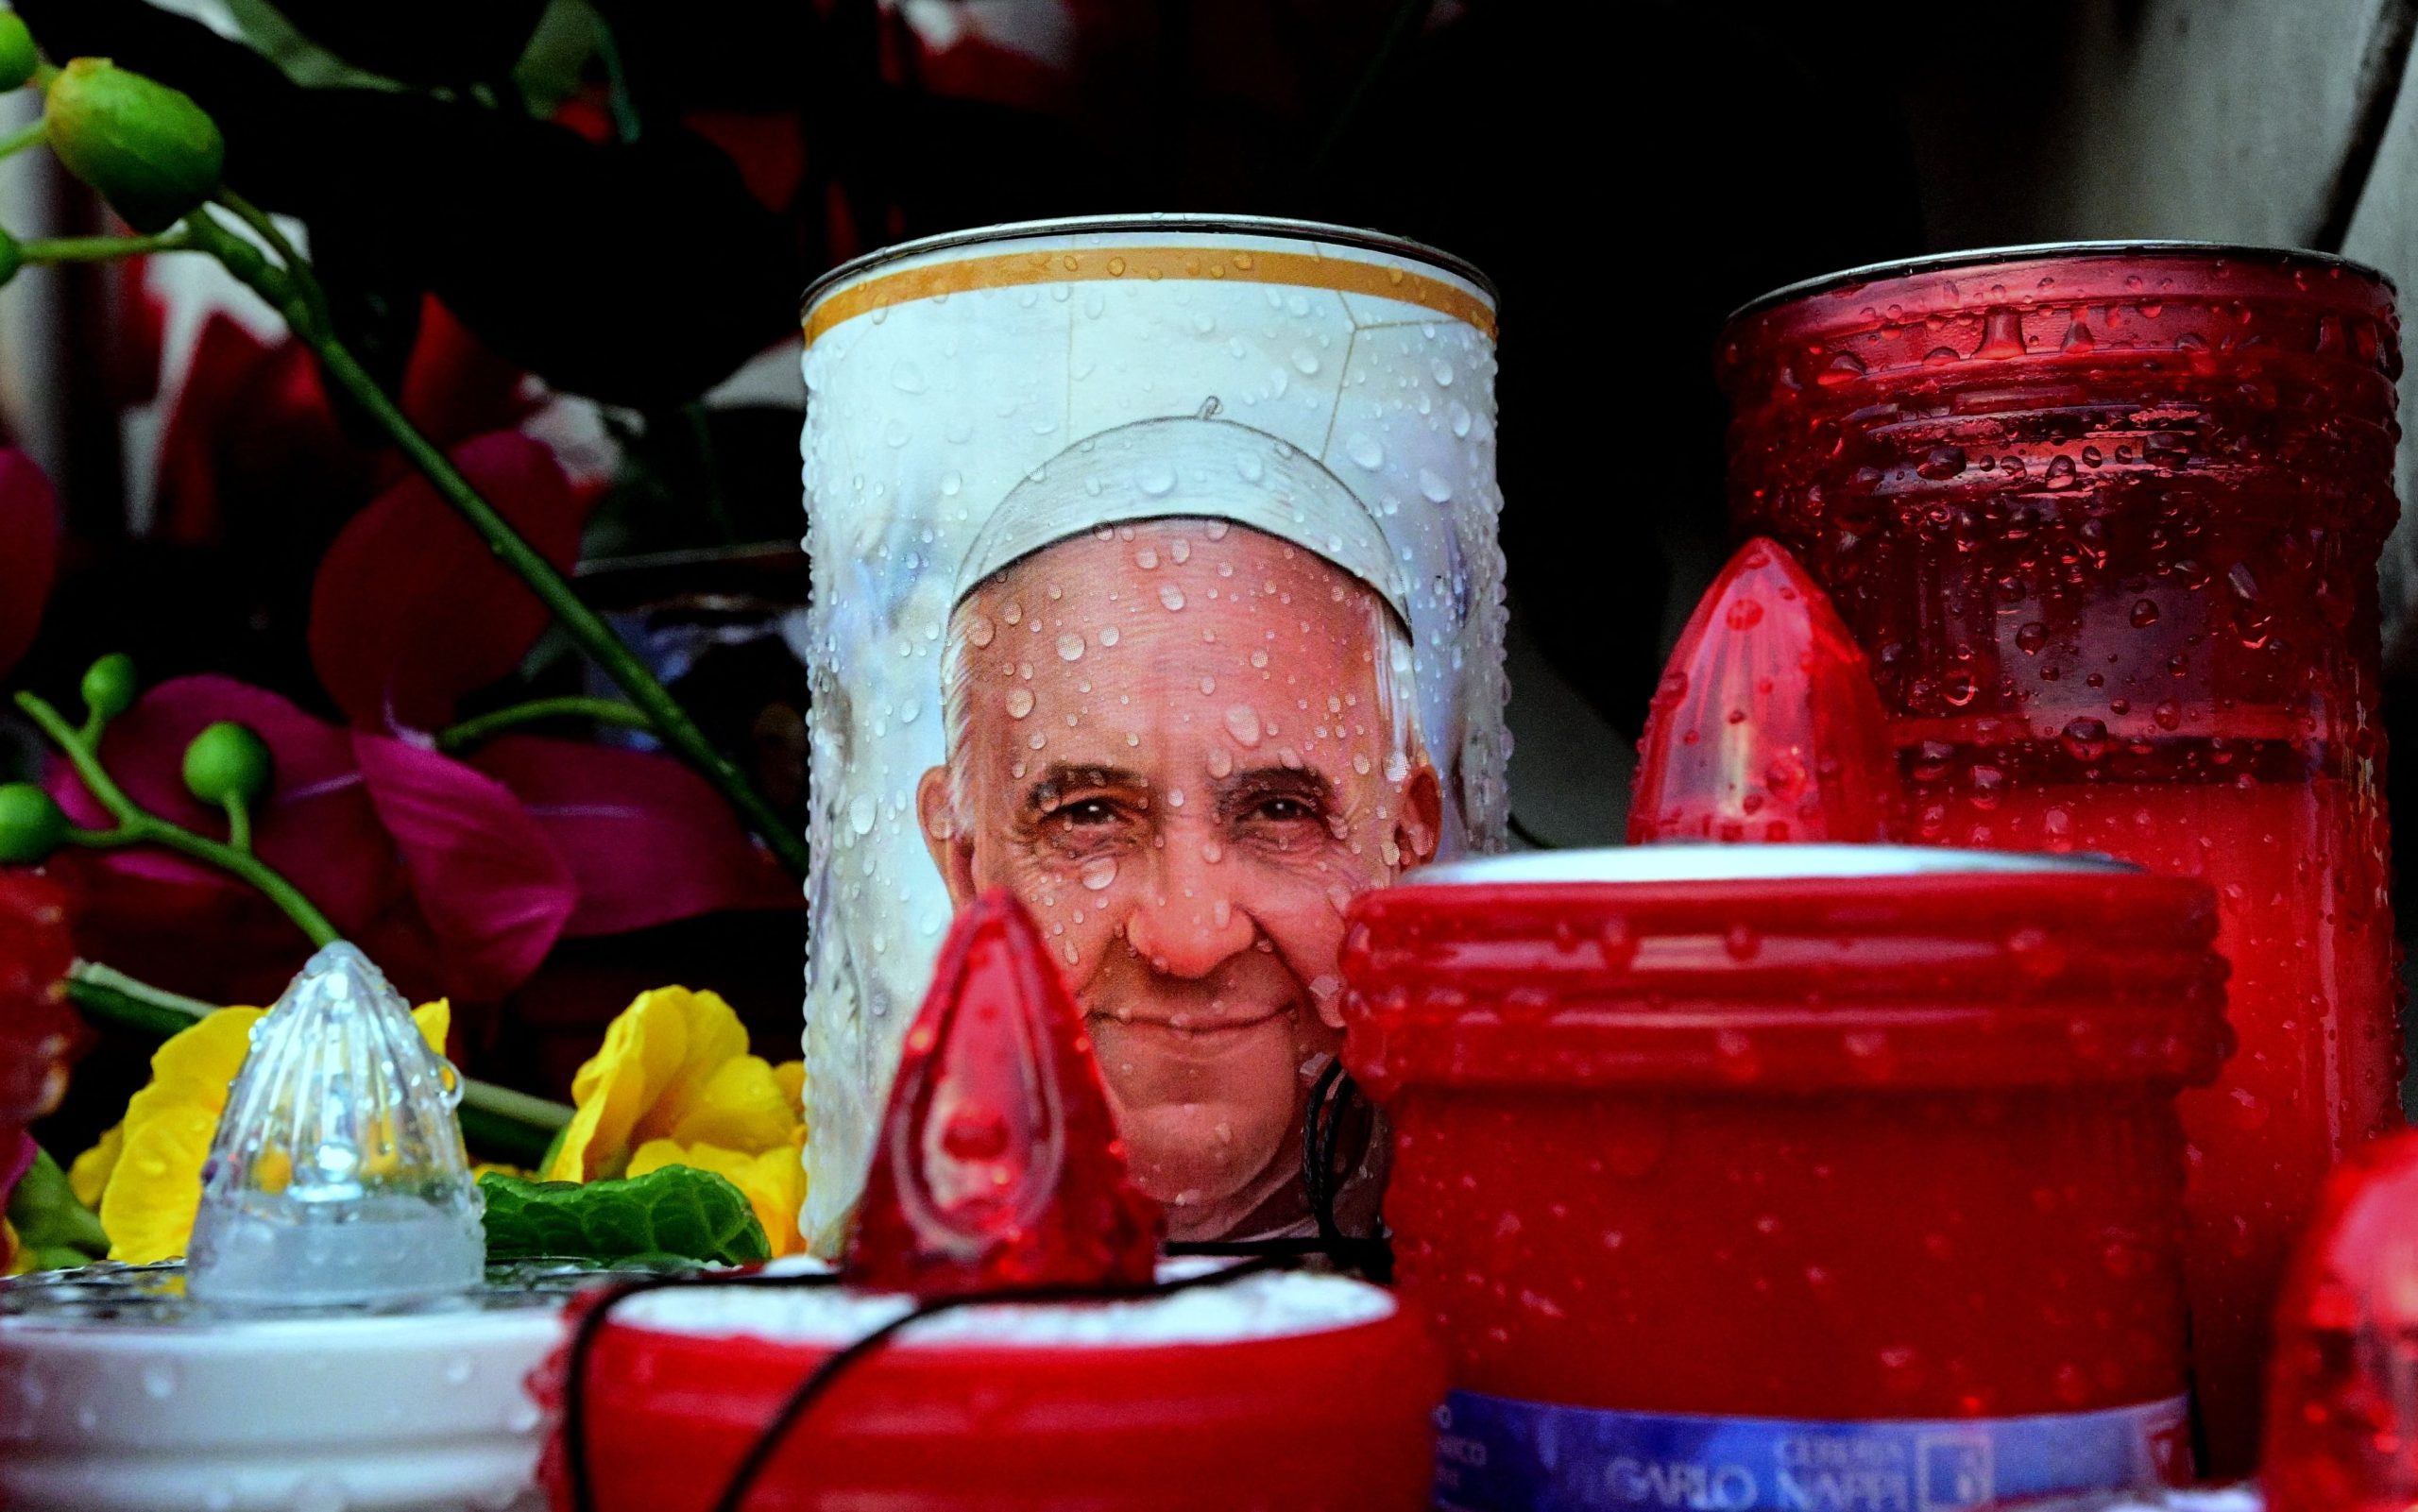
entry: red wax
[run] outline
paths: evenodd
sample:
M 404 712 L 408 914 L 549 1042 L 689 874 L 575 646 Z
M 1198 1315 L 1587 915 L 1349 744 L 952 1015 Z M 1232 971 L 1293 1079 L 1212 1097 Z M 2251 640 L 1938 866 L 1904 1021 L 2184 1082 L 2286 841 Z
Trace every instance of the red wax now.
M 2310 1212 L 2324 1171 L 2361 1139 L 2401 1120 L 2377 687 L 2376 555 L 2393 520 L 2394 390 L 2400 348 L 2391 289 L 2368 270 L 2314 256 L 2194 247 L 2096 247 L 1941 261 L 1849 276 L 1751 308 L 1731 322 L 1720 358 L 1732 406 L 1730 497 L 1741 529 L 1772 532 L 1796 549 L 1871 656 L 1915 797 L 1915 838 L 1942 844 L 2107 852 L 2214 886 L 2239 1048 L 2215 1086 L 2182 1100 L 2191 1151 L 2189 1276 L 2200 1402 L 2213 1470 L 2235 1473 L 2254 1462 L 2268 1317 L 2287 1248 Z
M 1436 1358 L 1406 1312 L 1316 1333 L 1211 1343 L 1064 1346 L 894 1342 L 849 1369 L 775 1456 L 745 1506 L 753 1512 L 1418 1512 L 1427 1505 L 1432 1441 L 1430 1414 L 1443 1388 Z M 616 1319 L 603 1330 L 588 1364 L 588 1432 L 596 1512 L 707 1512 L 748 1444 L 828 1348 L 754 1337 L 707 1336 L 633 1326 Z M 559 1512 L 569 1512 L 557 1436 L 544 1474 Z M 560 1358 L 536 1383 L 541 1402 L 560 1405 Z
M 2203 885 L 2120 869 L 1885 847 L 1665 847 L 1466 862 L 1354 902 L 1346 959 L 1347 1065 L 1386 1109 L 1397 1141 L 1388 1203 L 1403 1291 L 1445 1347 L 1456 1391 L 1620 1412 L 1814 1420 L 1997 1419 L 2170 1402 L 2185 1389 L 2177 1086 L 2209 1078 L 2222 1049 L 2222 963 L 2208 949 L 2216 916 Z

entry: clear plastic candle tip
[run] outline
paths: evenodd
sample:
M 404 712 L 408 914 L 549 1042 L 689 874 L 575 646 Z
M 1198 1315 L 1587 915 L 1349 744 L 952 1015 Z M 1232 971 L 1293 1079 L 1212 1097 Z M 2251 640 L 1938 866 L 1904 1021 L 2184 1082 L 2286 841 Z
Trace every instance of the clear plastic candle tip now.
M 212 1305 L 274 1307 L 399 1304 L 467 1291 L 484 1279 L 483 1200 L 469 1171 L 456 1113 L 462 1083 L 453 1067 L 426 1043 L 404 999 L 355 946 L 338 942 L 320 950 L 252 1029 L 249 1053 L 232 1086 L 208 1158 L 186 1269 L 189 1295 Z

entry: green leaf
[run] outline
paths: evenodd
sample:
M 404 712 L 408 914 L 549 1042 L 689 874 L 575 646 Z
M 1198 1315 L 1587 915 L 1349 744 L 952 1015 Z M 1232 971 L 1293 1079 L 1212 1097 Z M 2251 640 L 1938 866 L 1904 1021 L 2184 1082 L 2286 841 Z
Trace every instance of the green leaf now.
M 76 1199 L 66 1175 L 47 1152 L 37 1148 L 35 1159 L 21 1179 L 8 1204 L 7 1215 L 26 1248 L 33 1252 L 41 1268 L 66 1268 L 106 1257 L 110 1243 L 97 1217 Z
M 667 1254 L 706 1263 L 750 1264 L 770 1259 L 770 1245 L 743 1193 L 724 1177 L 692 1167 L 666 1166 L 640 1178 L 583 1183 L 528 1181 L 489 1172 L 479 1180 L 486 1203 L 487 1258 L 490 1264 L 543 1257 L 583 1258 L 607 1263 Z

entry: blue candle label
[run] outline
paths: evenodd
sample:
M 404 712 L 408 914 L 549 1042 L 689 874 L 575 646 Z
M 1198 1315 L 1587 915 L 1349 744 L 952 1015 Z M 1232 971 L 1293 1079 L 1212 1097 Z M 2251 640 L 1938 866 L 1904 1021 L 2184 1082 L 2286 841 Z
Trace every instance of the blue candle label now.
M 1706 1512 L 1963 1512 L 2028 1498 L 2178 1484 L 2191 1479 L 2187 1398 L 2099 1411 L 1989 1419 L 1832 1421 L 1643 1413 L 1589 1409 L 1457 1391 L 1438 1411 L 1436 1505 L 1439 1512 L 1591 1512 L 1649 1508 Z

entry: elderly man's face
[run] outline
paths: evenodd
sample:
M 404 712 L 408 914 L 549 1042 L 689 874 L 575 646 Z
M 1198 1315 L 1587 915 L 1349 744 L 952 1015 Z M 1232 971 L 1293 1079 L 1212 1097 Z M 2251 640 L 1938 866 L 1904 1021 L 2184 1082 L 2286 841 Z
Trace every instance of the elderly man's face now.
M 953 806 L 948 769 L 927 773 L 918 804 L 933 854 L 958 904 L 991 887 L 1009 887 L 1041 924 L 1084 1009 L 1140 1181 L 1167 1203 L 1178 1237 L 1226 1232 L 1289 1173 L 1307 1062 L 1337 1046 L 1342 911 L 1351 897 L 1433 855 L 1440 800 L 1434 772 L 1399 755 L 1384 693 L 1383 608 L 1367 587 L 1304 550 L 1243 527 L 1177 519 L 1127 526 L 1047 548 L 975 592 L 952 623 L 965 640 L 966 711 Z

